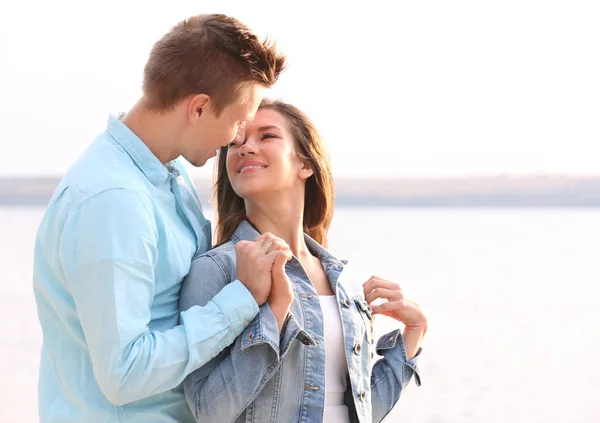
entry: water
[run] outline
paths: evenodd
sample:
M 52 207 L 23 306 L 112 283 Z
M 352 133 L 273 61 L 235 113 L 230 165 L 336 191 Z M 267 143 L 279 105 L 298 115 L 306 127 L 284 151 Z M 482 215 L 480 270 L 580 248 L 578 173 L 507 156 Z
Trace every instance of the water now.
M 600 250 L 600 210 L 533 210 L 399 209 L 395 208 L 369 209 L 339 208 L 330 233 L 330 250 L 340 258 L 347 258 L 363 270 L 401 283 L 405 291 L 419 301 L 428 313 L 430 327 L 424 347 L 423 387 L 410 386 L 387 421 L 476 423 L 515 422 L 600 422 L 600 406 L 596 403 L 600 392 L 600 339 L 600 269 L 598 257 Z M 36 228 L 43 213 L 41 209 L 0 208 L 0 280 L 3 290 L 0 300 L 0 375 L 0 422 L 37 422 L 36 389 L 39 351 L 41 339 L 31 288 L 32 247 Z M 395 326 L 394 322 L 378 316 L 377 333 Z

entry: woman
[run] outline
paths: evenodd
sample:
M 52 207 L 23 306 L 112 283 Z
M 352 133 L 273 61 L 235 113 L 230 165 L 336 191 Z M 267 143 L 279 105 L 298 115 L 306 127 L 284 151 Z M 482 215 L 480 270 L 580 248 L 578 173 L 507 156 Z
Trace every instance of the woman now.
M 239 255 L 248 243 L 258 238 L 266 254 L 276 245 L 290 247 L 287 255 L 280 254 L 273 264 L 271 293 L 258 315 L 232 345 L 186 379 L 184 389 L 189 406 L 198 422 L 379 422 L 389 413 L 412 376 L 420 383 L 417 365 L 421 342 L 427 327 L 426 318 L 418 306 L 406 298 L 397 284 L 374 277 L 364 283 L 352 276 L 346 263 L 341 262 L 326 251 L 327 233 L 333 214 L 333 186 L 329 165 L 321 139 L 311 122 L 298 109 L 286 103 L 263 101 L 254 120 L 246 126 L 246 140 L 234 142 L 220 152 L 217 165 L 217 247 L 196 259 L 184 284 L 180 299 L 182 311 L 196 304 L 204 305 L 229 282 L 236 279 L 236 250 Z M 384 357 L 373 365 L 371 330 L 373 314 L 385 314 L 404 323 L 404 332 L 394 331 L 379 340 L 376 351 Z M 371 309 L 370 304 L 381 297 L 388 300 Z

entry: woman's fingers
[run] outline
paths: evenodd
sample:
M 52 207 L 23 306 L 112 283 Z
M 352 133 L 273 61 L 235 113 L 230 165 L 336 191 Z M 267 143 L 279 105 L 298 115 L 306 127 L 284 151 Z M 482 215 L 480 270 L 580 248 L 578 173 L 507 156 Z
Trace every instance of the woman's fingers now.
M 366 301 L 370 304 L 374 314 L 383 314 L 398 320 L 406 324 L 414 324 L 424 319 L 424 315 L 418 304 L 406 297 L 399 284 L 374 276 L 373 276 L 363 284 L 364 293 Z M 387 300 L 376 304 L 373 303 L 378 299 Z
M 261 251 L 265 254 L 269 253 L 276 250 L 290 250 L 289 245 L 282 239 L 268 232 L 265 232 L 254 239 L 254 243 L 255 242 L 261 245 Z
M 373 291 L 378 290 L 383 293 L 384 292 L 394 291 L 398 293 L 398 295 L 403 295 L 403 292 L 399 284 L 380 278 L 376 276 L 372 276 L 370 279 L 363 284 L 363 289 L 365 298 L 372 296 L 371 294 Z M 389 298 L 389 296 L 383 296 L 382 294 L 381 298 Z M 372 300 L 367 299 L 368 302 L 371 302 Z
M 381 314 L 387 312 L 393 311 L 397 311 L 400 305 L 401 301 L 388 301 L 377 305 L 373 305 L 372 307 L 373 313 L 377 314 Z
M 386 299 L 389 301 L 398 300 L 403 298 L 403 294 L 401 290 L 398 290 L 382 288 L 377 287 L 377 288 L 372 289 L 369 293 L 365 295 L 365 299 L 369 304 L 378 299 Z
M 382 278 L 376 276 L 371 276 L 363 285 L 364 290 L 371 290 L 376 287 L 381 287 L 389 289 L 402 289 L 398 283 L 392 282 Z

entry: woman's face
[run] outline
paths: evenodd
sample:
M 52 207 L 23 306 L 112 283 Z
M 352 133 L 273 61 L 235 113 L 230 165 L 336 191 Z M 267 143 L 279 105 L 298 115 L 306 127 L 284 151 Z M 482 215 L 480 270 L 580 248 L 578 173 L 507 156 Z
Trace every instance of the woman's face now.
M 227 151 L 226 164 L 228 176 L 232 186 L 237 195 L 245 199 L 252 199 L 269 193 L 291 191 L 304 186 L 306 179 L 312 175 L 312 171 L 303 164 L 296 152 L 295 142 L 291 134 L 287 120 L 282 114 L 272 109 L 264 108 L 258 110 L 254 120 L 247 123 L 244 142 L 236 141 L 231 143 Z

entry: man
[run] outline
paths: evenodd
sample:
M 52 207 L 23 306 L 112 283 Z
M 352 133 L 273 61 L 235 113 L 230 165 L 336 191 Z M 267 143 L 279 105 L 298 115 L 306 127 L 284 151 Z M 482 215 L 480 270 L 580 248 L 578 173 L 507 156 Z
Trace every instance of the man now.
M 39 412 L 41 422 L 194 422 L 180 386 L 184 378 L 232 343 L 254 317 L 270 292 L 272 262 L 288 248 L 282 241 L 267 234 L 246 246 L 238 259 L 238 277 L 203 307 L 194 307 L 180 315 L 178 305 L 181 282 L 190 269 L 192 259 L 211 247 L 211 224 L 204 218 L 191 180 L 176 159 L 180 156 L 200 167 L 223 146 L 243 136 L 244 123 L 253 118 L 266 88 L 274 84 L 284 66 L 285 59 L 270 43 L 260 41 L 243 23 L 223 15 L 198 15 L 180 23 L 154 45 L 144 71 L 142 99 L 120 120 L 110 116 L 106 129 L 68 171 L 51 200 L 37 234 L 34 264 L 34 289 L 43 336 L 39 385 Z

